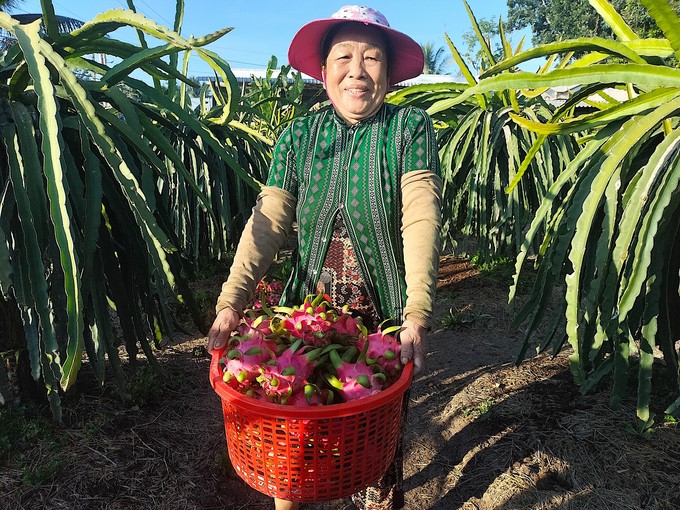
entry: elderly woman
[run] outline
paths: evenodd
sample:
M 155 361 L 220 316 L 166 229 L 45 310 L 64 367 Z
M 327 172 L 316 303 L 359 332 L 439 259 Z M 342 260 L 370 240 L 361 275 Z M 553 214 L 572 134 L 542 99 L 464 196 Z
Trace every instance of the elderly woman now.
M 289 305 L 302 302 L 305 296 L 321 290 L 330 296 L 335 307 L 350 306 L 372 330 L 384 320 L 399 321 L 402 362 L 413 360 L 416 374 L 425 367 L 425 336 L 430 327 L 438 264 L 441 186 L 436 141 L 431 120 L 421 109 L 388 105 L 383 102 L 390 86 L 420 74 L 424 60 L 420 46 L 411 38 L 391 28 L 382 14 L 368 7 L 345 6 L 330 18 L 313 21 L 300 28 L 289 48 L 289 63 L 295 68 L 322 81 L 332 107 L 292 122 L 276 143 L 269 174 L 238 245 L 228 280 L 224 284 L 216 307 L 217 317 L 209 333 L 208 350 L 221 348 L 238 323 L 258 284 L 297 221 L 297 247 L 293 255 L 293 272 L 283 292 L 282 303 Z M 403 508 L 401 458 L 398 454 L 394 464 L 379 483 L 352 498 L 357 507 L 367 509 Z M 296 503 L 276 499 L 277 510 L 298 508 Z

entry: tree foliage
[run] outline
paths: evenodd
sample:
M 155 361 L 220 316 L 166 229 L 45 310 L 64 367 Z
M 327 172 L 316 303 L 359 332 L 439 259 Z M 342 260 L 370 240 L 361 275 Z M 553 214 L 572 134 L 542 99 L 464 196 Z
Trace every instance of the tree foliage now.
M 0 0 L 0 11 L 3 12 L 10 12 L 21 4 L 23 0 Z
M 490 67 L 492 64 L 489 60 L 483 46 L 480 43 L 480 37 L 472 27 L 462 34 L 462 38 L 464 45 L 463 56 L 470 65 L 472 67 L 478 71 Z M 486 42 L 487 46 L 492 49 L 492 53 L 495 59 L 499 60 L 503 58 L 503 48 L 499 38 L 500 34 L 500 28 L 499 21 L 494 18 L 489 19 L 483 18 L 478 18 L 477 21 L 478 28 Z
M 445 48 L 441 46 L 437 47 L 430 41 L 420 45 L 424 55 L 424 61 L 423 74 L 447 74 L 448 72 L 447 68 L 452 58 L 448 54 Z
M 587 0 L 508 0 L 508 28 L 515 31 L 529 26 L 532 31 L 534 44 L 544 44 L 556 41 L 584 37 L 598 37 L 613 38 L 614 34 L 609 26 Z M 639 0 L 611 0 L 611 4 L 633 30 L 642 38 L 660 37 L 662 32 Z M 669 0 L 669 4 L 675 12 L 680 12 L 680 0 Z

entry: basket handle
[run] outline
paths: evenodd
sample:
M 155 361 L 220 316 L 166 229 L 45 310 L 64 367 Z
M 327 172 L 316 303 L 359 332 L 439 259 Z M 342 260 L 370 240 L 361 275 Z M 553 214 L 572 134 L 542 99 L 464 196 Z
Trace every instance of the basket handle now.
M 222 381 L 222 377 L 219 375 L 218 364 L 220 359 L 222 358 L 223 352 L 226 347 L 226 345 L 222 348 L 217 350 L 213 350 L 212 353 L 211 364 L 210 362 L 209 378 L 211 387 L 215 390 L 216 388 L 217 381 Z

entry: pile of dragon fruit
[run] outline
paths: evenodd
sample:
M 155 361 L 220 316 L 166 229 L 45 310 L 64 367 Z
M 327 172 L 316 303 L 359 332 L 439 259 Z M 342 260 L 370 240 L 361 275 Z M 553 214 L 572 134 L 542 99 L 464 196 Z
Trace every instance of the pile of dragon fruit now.
M 241 324 L 231 337 L 220 361 L 224 381 L 234 389 L 251 397 L 279 404 L 297 406 L 314 406 L 353 401 L 375 394 L 385 389 L 399 378 L 402 369 L 399 359 L 398 326 L 369 333 L 359 317 L 353 316 L 347 309 L 339 310 L 333 309 L 324 295 L 310 296 L 298 307 L 268 307 L 268 298 L 261 295 L 255 306 L 247 312 Z

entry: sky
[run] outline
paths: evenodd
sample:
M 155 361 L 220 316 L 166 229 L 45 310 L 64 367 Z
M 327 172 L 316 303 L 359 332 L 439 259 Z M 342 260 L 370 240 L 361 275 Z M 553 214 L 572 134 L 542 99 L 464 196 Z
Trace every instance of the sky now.
M 272 54 L 277 57 L 279 66 L 286 63 L 288 46 L 297 29 L 307 22 L 315 19 L 328 17 L 348 1 L 331 2 L 324 0 L 185 0 L 184 22 L 181 32 L 183 36 L 203 36 L 223 28 L 233 27 L 233 30 L 208 47 L 228 61 L 232 68 L 264 69 Z M 431 41 L 435 46 L 446 47 L 444 34 L 448 34 L 459 50 L 464 48 L 462 35 L 472 27 L 462 0 L 373 0 L 369 5 L 385 15 L 393 28 L 404 32 L 421 44 Z M 87 21 L 100 13 L 117 8 L 127 8 L 127 0 L 52 0 L 56 14 Z M 174 26 L 175 0 L 134 0 L 136 10 L 166 27 Z M 477 18 L 507 18 L 506 0 L 467 0 Z M 204 76 L 213 74 L 208 66 L 195 56 L 189 63 L 189 76 Z M 40 0 L 28 0 L 15 9 L 14 13 L 41 13 Z M 129 42 L 138 42 L 135 33 L 120 30 L 113 33 L 112 37 Z M 510 37 L 514 47 L 518 44 L 522 34 Z M 458 69 L 453 63 L 449 69 L 454 75 Z

